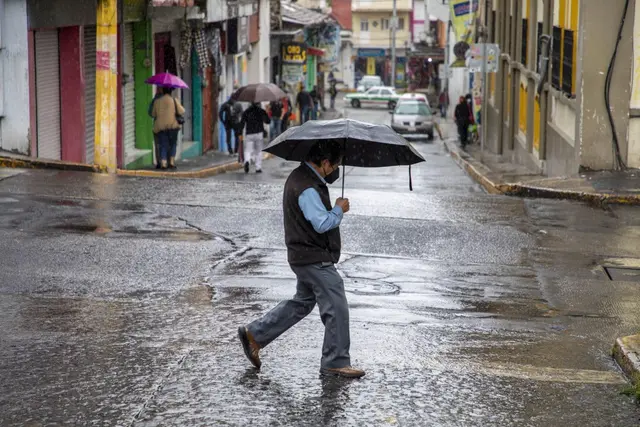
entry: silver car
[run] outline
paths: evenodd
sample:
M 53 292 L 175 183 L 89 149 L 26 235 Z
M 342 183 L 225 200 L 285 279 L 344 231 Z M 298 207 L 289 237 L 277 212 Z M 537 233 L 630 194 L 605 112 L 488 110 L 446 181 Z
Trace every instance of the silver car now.
M 427 138 L 431 141 L 434 137 L 434 120 L 433 115 L 428 105 L 423 102 L 412 100 L 400 100 L 393 111 L 391 111 L 391 128 L 408 139 L 412 138 L 419 139 Z

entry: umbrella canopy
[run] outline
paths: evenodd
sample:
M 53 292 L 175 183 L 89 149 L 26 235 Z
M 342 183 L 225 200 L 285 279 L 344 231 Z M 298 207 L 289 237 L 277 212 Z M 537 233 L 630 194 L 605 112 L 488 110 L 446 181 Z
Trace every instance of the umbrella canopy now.
M 409 142 L 386 125 L 379 125 L 348 119 L 337 119 L 325 121 L 309 121 L 302 125 L 288 129 L 268 145 L 264 150 L 286 160 L 297 161 L 304 161 L 309 151 L 316 142 L 330 140 L 343 145 L 343 165 L 362 167 L 383 167 L 415 164 L 426 160 L 413 148 Z
M 240 88 L 233 93 L 231 97 L 236 101 L 253 103 L 277 101 L 286 97 L 286 94 L 276 85 L 272 83 L 262 83 L 258 84 L 252 84 Z
M 189 89 L 189 86 L 181 79 L 179 77 L 169 73 L 159 73 L 147 79 L 144 83 L 155 85 L 162 87 L 177 89 Z

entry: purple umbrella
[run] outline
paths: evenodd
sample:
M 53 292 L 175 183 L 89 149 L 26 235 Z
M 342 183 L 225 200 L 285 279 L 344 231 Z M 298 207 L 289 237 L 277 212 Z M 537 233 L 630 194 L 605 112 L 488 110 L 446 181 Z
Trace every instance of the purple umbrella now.
M 189 89 L 189 87 L 183 80 L 176 76 L 172 74 L 168 73 L 159 73 L 147 79 L 145 83 L 163 87 L 178 89 Z

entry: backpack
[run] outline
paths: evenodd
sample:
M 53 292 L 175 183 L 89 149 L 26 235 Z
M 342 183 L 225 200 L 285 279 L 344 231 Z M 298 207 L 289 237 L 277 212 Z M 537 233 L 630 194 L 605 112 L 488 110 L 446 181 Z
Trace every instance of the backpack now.
M 236 124 L 240 122 L 243 111 L 242 112 L 242 107 L 239 102 L 236 102 L 231 108 L 231 122 Z

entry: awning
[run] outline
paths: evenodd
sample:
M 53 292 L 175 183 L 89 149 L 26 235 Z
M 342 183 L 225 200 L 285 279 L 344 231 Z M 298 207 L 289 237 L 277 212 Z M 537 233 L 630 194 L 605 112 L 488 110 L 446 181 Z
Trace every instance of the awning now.
M 324 54 L 325 53 L 323 49 L 321 49 L 313 47 L 307 47 L 307 54 L 309 55 L 322 57 Z

